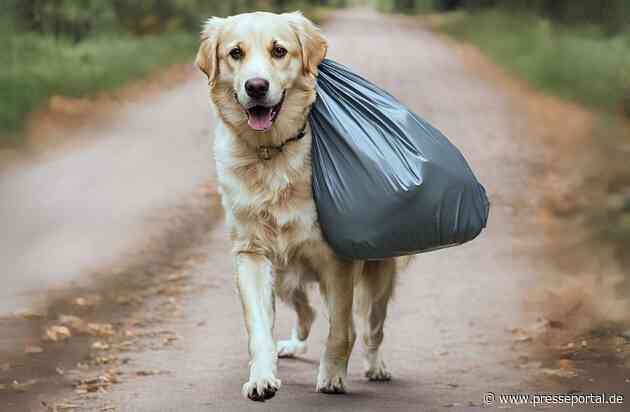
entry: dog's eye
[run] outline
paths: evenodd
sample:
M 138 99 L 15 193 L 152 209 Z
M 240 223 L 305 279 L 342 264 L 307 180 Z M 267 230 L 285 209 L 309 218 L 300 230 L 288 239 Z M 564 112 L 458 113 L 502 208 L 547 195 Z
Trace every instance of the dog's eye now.
M 277 58 L 281 58 L 285 56 L 287 54 L 287 50 L 283 47 L 277 45 L 272 48 L 272 53 L 273 57 Z
M 235 60 L 239 60 L 242 56 L 242 50 L 238 47 L 236 47 L 231 50 L 230 49 L 229 55 Z

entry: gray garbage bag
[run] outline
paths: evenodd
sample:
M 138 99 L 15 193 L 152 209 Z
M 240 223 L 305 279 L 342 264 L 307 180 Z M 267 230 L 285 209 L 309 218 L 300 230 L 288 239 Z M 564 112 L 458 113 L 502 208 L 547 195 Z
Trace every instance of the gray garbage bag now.
M 489 211 L 489 202 L 484 188 L 477 180 L 461 153 L 443 134 L 408 109 L 389 94 L 336 62 L 327 59 L 320 63 L 316 89 L 317 97 L 310 114 L 310 122 L 313 138 L 312 154 L 313 190 L 321 228 L 327 241 L 338 255 L 351 259 L 378 259 L 419 253 L 464 243 L 475 238 L 485 226 Z

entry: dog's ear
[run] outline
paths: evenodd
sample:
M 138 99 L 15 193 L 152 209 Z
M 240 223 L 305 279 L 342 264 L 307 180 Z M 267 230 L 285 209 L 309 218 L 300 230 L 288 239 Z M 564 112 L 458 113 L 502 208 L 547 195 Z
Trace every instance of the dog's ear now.
M 323 35 L 318 27 L 314 25 L 311 21 L 304 17 L 302 13 L 298 12 L 286 13 L 283 15 L 288 19 L 289 23 L 296 35 L 302 49 L 302 61 L 304 74 L 317 74 L 317 68 L 326 55 L 328 44 L 326 39 Z
M 218 69 L 218 58 L 217 54 L 219 34 L 225 22 L 224 18 L 213 17 L 207 20 L 200 35 L 201 43 L 196 58 L 195 63 L 199 69 L 207 75 L 210 84 L 212 84 L 216 77 Z

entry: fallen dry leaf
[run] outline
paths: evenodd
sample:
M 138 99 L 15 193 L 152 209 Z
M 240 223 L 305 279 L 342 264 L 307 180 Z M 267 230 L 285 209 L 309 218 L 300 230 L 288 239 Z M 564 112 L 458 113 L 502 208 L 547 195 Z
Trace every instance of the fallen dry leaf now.
M 571 378 L 577 376 L 577 371 L 573 370 L 544 368 L 540 371 L 546 375 L 565 378 Z
M 147 369 L 149 370 L 144 370 L 136 371 L 135 375 L 136 374 L 138 376 L 149 376 L 156 375 L 160 373 L 160 371 L 156 369 Z
M 88 333 L 87 323 L 82 319 L 76 316 L 70 315 L 61 315 L 57 318 L 60 324 L 68 327 L 81 334 L 85 334 Z
M 102 299 L 100 295 L 87 295 L 89 296 L 82 297 L 78 297 L 73 300 L 73 303 L 78 306 L 83 307 L 94 306 L 98 304 L 102 301 Z
M 565 370 L 574 370 L 576 369 L 575 364 L 572 360 L 568 359 L 559 359 L 557 363 L 559 368 Z
M 524 336 L 522 337 L 514 338 L 514 342 L 517 343 L 529 343 L 533 342 L 533 338 L 530 336 Z
M 177 273 L 169 275 L 167 278 L 168 281 L 177 281 L 185 279 L 187 277 L 185 273 L 179 272 L 181 273 Z
M 42 401 L 41 404 L 45 407 L 47 412 L 61 412 L 61 411 L 74 409 L 79 407 L 78 405 L 67 403 L 62 403 L 51 405 L 47 404 L 46 402 Z
M 89 378 L 82 379 L 77 382 L 75 386 L 75 392 L 80 393 L 84 393 L 101 391 L 103 392 L 112 385 L 119 382 L 117 378 L 113 374 L 105 372 L 106 373 L 96 376 Z
M 106 343 L 101 341 L 97 341 L 93 343 L 92 342 L 91 348 L 97 350 L 107 350 L 111 347 Z
M 11 383 L 10 388 L 16 391 L 22 392 L 26 392 L 32 386 L 38 382 L 38 380 L 36 379 L 32 379 L 22 382 L 14 381 Z
M 132 340 L 127 340 L 116 344 L 115 347 L 117 349 L 123 351 L 130 350 L 137 344 Z
M 98 357 L 94 358 L 94 363 L 98 365 L 103 365 L 110 364 L 115 362 L 119 359 L 118 358 L 114 356 L 96 356 Z
M 165 337 L 161 340 L 164 345 L 169 345 L 179 339 L 179 336 L 177 335 L 171 335 Z
M 49 327 L 45 331 L 43 338 L 43 340 L 56 342 L 65 340 L 71 337 L 71 332 L 66 326 L 54 325 Z
M 42 311 L 39 311 L 31 309 L 28 309 L 24 310 L 18 311 L 14 313 L 14 316 L 19 317 L 26 319 L 36 319 L 45 317 L 46 314 Z
M 27 345 L 24 350 L 25 353 L 28 354 L 34 354 L 41 353 L 43 352 L 43 348 L 33 345 Z
M 93 323 L 87 323 L 87 329 L 90 334 L 94 336 L 98 336 L 103 337 L 107 336 L 111 336 L 115 333 L 111 324 Z

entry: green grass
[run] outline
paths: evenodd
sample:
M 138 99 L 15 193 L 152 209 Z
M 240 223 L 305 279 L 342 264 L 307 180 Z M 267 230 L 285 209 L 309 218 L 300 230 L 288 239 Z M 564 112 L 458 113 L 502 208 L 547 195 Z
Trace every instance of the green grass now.
M 552 24 L 548 21 L 534 16 L 515 15 L 495 10 L 475 13 L 459 12 L 447 14 L 444 18 L 439 19 L 438 29 L 459 39 L 473 43 L 494 60 L 511 70 L 534 86 L 541 89 L 599 110 L 616 111 L 620 109 L 624 98 L 624 94 L 630 92 L 630 32 L 612 37 L 606 37 L 593 27 L 566 27 Z
M 400 10 L 397 6 L 396 0 L 369 0 L 368 4 L 380 11 L 387 12 L 407 13 L 408 14 L 435 11 L 435 0 L 415 0 L 412 9 L 408 10 Z
M 176 63 L 192 61 L 197 50 L 198 38 L 197 33 L 182 31 L 165 32 L 159 35 L 135 36 L 116 29 L 98 33 L 76 44 L 67 39 L 16 30 L 10 17 L 0 14 L 0 101 L 0 147 L 15 146 L 23 142 L 25 126 L 30 114 L 45 106 L 51 96 L 84 97 L 106 90 L 117 88 L 146 76 L 160 69 Z M 329 15 L 332 8 L 316 7 L 300 0 L 288 3 L 291 9 L 302 9 L 313 20 L 320 23 Z M 227 2 L 223 7 L 215 6 L 207 14 L 229 14 Z
M 155 36 L 134 37 L 130 35 L 113 33 L 90 38 L 78 44 L 73 44 L 67 40 L 29 33 L 12 33 L 7 30 L 0 34 L 0 46 L 4 52 L 0 56 L 0 146 L 20 143 L 25 122 L 29 114 L 45 105 L 51 95 L 60 95 L 74 97 L 86 96 L 97 92 L 122 86 L 129 82 L 143 77 L 157 69 L 179 62 L 192 60 L 196 50 L 197 38 L 193 33 L 173 32 Z

